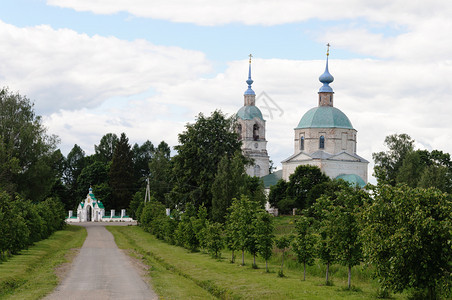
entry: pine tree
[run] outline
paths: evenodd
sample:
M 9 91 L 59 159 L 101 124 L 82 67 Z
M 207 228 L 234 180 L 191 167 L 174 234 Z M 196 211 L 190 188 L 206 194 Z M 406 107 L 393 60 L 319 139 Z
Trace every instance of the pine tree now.
M 134 186 L 135 186 L 134 181 L 133 164 L 131 148 L 128 142 L 128 139 L 124 133 L 122 133 L 120 139 L 115 148 L 109 175 L 110 179 L 110 185 L 112 189 L 112 207 L 119 209 L 123 209 L 128 207 L 132 198 Z

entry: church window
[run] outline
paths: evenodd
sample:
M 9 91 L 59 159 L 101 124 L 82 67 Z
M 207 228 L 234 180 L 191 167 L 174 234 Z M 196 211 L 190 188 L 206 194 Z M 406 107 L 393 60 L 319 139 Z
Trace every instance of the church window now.
M 237 129 L 237 133 L 240 141 L 242 138 L 242 125 L 240 124 L 238 124 Z
M 254 124 L 253 127 L 253 140 L 258 140 L 259 138 L 259 126 L 256 124 Z
M 325 139 L 323 135 L 321 137 L 320 135 L 319 142 L 319 149 L 324 149 L 325 147 Z
M 304 137 L 302 137 L 304 136 L 300 137 L 300 150 L 304 150 Z
M 259 177 L 260 177 L 260 167 L 259 165 L 255 165 L 254 168 L 254 176 Z

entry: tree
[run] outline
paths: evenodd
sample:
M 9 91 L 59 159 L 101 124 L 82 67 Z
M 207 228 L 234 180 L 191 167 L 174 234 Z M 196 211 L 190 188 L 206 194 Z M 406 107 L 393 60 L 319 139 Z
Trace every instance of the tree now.
M 191 202 L 197 207 L 204 203 L 209 210 L 212 206 L 212 187 L 219 164 L 223 156 L 227 155 L 232 157 L 236 151 L 240 151 L 241 142 L 238 140 L 237 133 L 233 131 L 233 118 L 227 118 L 219 111 L 214 111 L 210 117 L 206 117 L 202 114 L 199 114 L 195 123 L 186 125 L 186 129 L 183 133 L 179 134 L 179 145 L 175 146 L 177 153 L 173 158 L 174 163 L 173 174 L 176 181 L 175 183 L 174 192 L 179 195 L 182 206 L 187 202 Z
M 16 254 L 22 249 L 26 247 L 30 232 L 19 208 L 8 194 L 4 191 L 0 191 L 0 257 L 3 256 L 3 253 L 7 253 L 7 255 Z
M 252 237 L 254 236 L 253 220 L 255 216 L 255 212 L 259 209 L 259 204 L 251 200 L 246 196 L 242 195 L 240 198 L 234 199 L 229 209 L 229 213 L 227 220 L 226 227 L 228 231 L 227 235 L 228 235 L 229 246 L 233 251 L 240 249 L 242 252 L 242 265 L 244 265 L 244 251 L 250 249 L 256 254 L 257 250 L 254 252 L 256 240 Z
M 289 176 L 289 180 L 287 190 L 287 197 L 293 199 L 295 202 L 295 208 L 302 209 L 307 207 L 307 203 L 308 195 L 311 189 L 318 184 L 329 181 L 329 177 L 324 174 L 319 168 L 315 166 L 305 165 L 301 165 L 296 168 L 294 173 Z
M 145 197 L 144 190 L 140 190 L 135 193 L 132 200 L 131 201 L 128 210 L 128 214 L 131 218 L 135 220 L 139 220 L 139 209 L 140 205 L 143 205 Z
M 404 160 L 403 158 L 402 164 L 396 174 L 396 183 L 404 183 L 411 187 L 417 187 L 420 178 L 423 171 L 426 166 L 426 161 L 423 161 L 421 154 L 423 152 L 417 151 L 413 151 L 406 154 Z
M 452 193 L 452 180 L 451 176 L 452 174 L 451 170 L 443 166 L 439 166 L 431 165 L 426 167 L 423 171 L 421 175 L 417 186 L 419 187 L 426 188 L 433 187 L 445 192 Z
M 414 151 L 414 142 L 409 135 L 405 134 L 394 134 L 386 137 L 384 143 L 390 149 L 386 152 L 382 151 L 383 152 L 373 153 L 372 156 L 375 162 L 374 175 L 377 179 L 379 183 L 387 183 L 392 185 L 396 184 L 397 173 L 403 164 L 403 161 L 408 153 Z
M 148 140 L 140 146 L 136 143 L 134 145 L 132 149 L 133 164 L 135 181 L 138 183 L 140 182 L 144 183 L 146 178 L 148 177 L 150 172 L 149 167 L 149 163 L 154 155 L 155 151 L 154 145 Z
M 157 147 L 154 152 L 154 154 L 149 161 L 149 179 L 150 189 L 155 198 L 162 203 L 166 204 L 166 207 L 170 207 L 170 203 L 166 203 L 166 195 L 172 190 L 173 186 L 172 172 L 172 167 L 170 155 L 170 148 L 166 142 L 162 141 Z
M 224 240 L 222 235 L 223 229 L 223 224 L 215 222 L 213 223 L 207 222 L 206 233 L 206 244 L 208 251 L 211 255 L 212 257 L 216 258 L 220 258 L 221 256 L 221 250 L 223 249 L 224 245 Z
M 305 211 L 305 215 L 314 218 L 314 219 L 319 218 L 316 214 L 315 204 L 319 198 L 324 195 L 328 197 L 334 201 L 337 197 L 338 192 L 345 188 L 349 187 L 349 183 L 341 179 L 334 179 L 332 180 L 326 181 L 316 185 L 309 191 L 307 198 L 307 207 Z
M 191 203 L 187 203 L 186 210 L 181 216 L 181 220 L 178 225 L 178 229 L 180 237 L 180 243 L 186 248 L 191 251 L 195 251 L 199 248 L 200 244 L 196 230 L 195 226 L 196 214 L 196 208 Z
M 442 294 L 446 298 L 451 296 L 451 279 L 452 267 L 450 259 L 452 255 L 452 202 L 450 196 L 434 188 L 425 189 L 419 188 L 412 189 L 405 185 L 393 187 L 388 185 L 380 185 L 372 188 L 373 200 L 366 203 L 362 216 L 363 228 L 362 236 L 364 241 L 363 250 L 368 262 L 374 266 L 376 275 L 384 288 L 399 292 L 412 289 L 419 293 L 423 293 L 423 299 L 435 299 Z
M 19 193 L 27 199 L 34 201 L 41 201 L 48 195 L 51 188 L 55 181 L 57 171 L 51 167 L 54 165 L 54 154 L 58 141 L 58 137 L 47 135 L 45 127 L 43 126 L 41 117 L 36 115 L 33 109 L 33 105 L 29 99 L 17 93 L 15 94 L 11 92 L 6 88 L 1 88 L 0 93 L 0 184 L 8 193 Z
M 351 289 L 351 271 L 352 267 L 358 265 L 362 259 L 362 244 L 360 238 L 359 239 L 361 229 L 358 223 L 358 212 L 363 203 L 369 196 L 366 192 L 358 188 L 347 188 L 349 189 L 344 189 L 339 193 L 334 206 L 330 208 L 332 212 L 329 214 L 330 222 L 330 236 L 333 248 L 332 247 L 334 256 L 339 263 L 348 267 L 348 288 Z
M 78 194 L 79 188 L 79 184 L 78 179 L 82 171 L 86 165 L 85 157 L 85 153 L 76 143 L 67 156 L 65 162 L 65 166 L 63 174 L 63 181 L 67 188 L 70 199 L 65 203 L 67 209 L 74 209 L 79 201 L 80 195 Z M 87 186 L 85 186 L 84 190 L 86 193 Z
M 240 190 L 240 194 L 248 196 L 250 200 L 256 203 L 262 208 L 264 208 L 266 203 L 267 199 L 263 182 L 261 178 L 254 176 L 250 176 L 244 173 L 244 183 L 241 188 Z
M 95 194 L 98 194 L 98 188 L 101 187 L 104 189 L 109 188 L 108 182 L 109 180 L 109 170 L 110 164 L 105 165 L 105 164 L 99 161 L 96 161 L 91 164 L 87 165 L 81 172 L 77 179 L 77 191 L 75 203 L 76 203 L 85 198 L 89 188 L 93 186 Z M 104 193 L 101 198 L 100 194 L 98 198 L 102 201 L 106 209 L 112 209 L 117 208 L 112 205 L 111 197 L 107 197 Z
M 101 139 L 99 145 L 95 145 L 95 152 L 96 160 L 100 161 L 106 164 L 112 161 L 114 153 L 116 146 L 119 141 L 119 140 L 116 134 L 112 133 L 106 133 Z
M 118 209 L 128 208 L 132 197 L 135 185 L 133 170 L 132 152 L 125 133 L 122 133 L 114 151 L 113 158 L 109 173 L 110 185 L 112 192 L 112 206 Z
M 314 213 L 316 222 L 314 224 L 318 231 L 318 241 L 316 247 L 317 256 L 322 262 L 326 264 L 326 279 L 325 284 L 328 285 L 330 284 L 329 279 L 329 268 L 331 264 L 335 261 L 335 257 L 333 251 L 333 244 L 331 236 L 332 227 L 333 225 L 331 221 L 332 219 L 330 216 L 333 203 L 332 197 L 325 194 L 318 199 L 313 206 Z
M 269 272 L 268 267 L 268 261 L 272 255 L 273 245 L 275 236 L 273 232 L 274 228 L 272 221 L 272 216 L 264 210 L 260 210 L 257 214 L 256 218 L 254 220 L 254 225 L 256 238 L 257 242 L 258 254 L 265 260 L 266 264 L 266 272 Z
M 196 218 L 195 216 L 191 217 L 191 222 L 193 223 L 193 227 L 200 246 L 201 248 L 208 249 L 208 222 L 207 218 L 208 216 L 207 209 L 203 206 L 199 206 Z
M 303 216 L 296 221 L 296 226 L 297 234 L 295 237 L 293 245 L 293 249 L 297 256 L 298 262 L 303 264 L 303 280 L 307 279 L 306 278 L 306 264 L 311 265 L 314 263 L 315 253 L 315 246 L 316 240 L 314 235 L 310 229 L 311 222 L 307 217 Z
M 245 183 L 245 171 L 243 155 L 239 152 L 236 152 L 231 160 L 226 154 L 220 161 L 216 175 L 212 187 L 212 219 L 217 222 L 224 223 L 227 210 L 230 206 L 233 198 L 237 198 Z
M 292 237 L 285 236 L 281 236 L 275 240 L 276 247 L 281 250 L 282 250 L 282 259 L 281 268 L 277 275 L 280 277 L 284 277 L 284 273 L 283 270 L 285 253 L 288 248 L 290 248 L 291 241 Z
M 275 185 L 270 186 L 270 192 L 268 198 L 268 200 L 271 206 L 274 207 L 280 208 L 281 205 L 279 203 L 285 199 L 286 199 L 287 195 L 286 193 L 287 189 L 287 183 L 284 179 L 280 179 Z
M 164 221 L 167 217 L 165 213 L 165 209 L 163 205 L 152 197 L 149 201 L 144 205 L 142 213 L 140 215 L 140 224 L 144 230 L 153 234 L 159 239 L 164 239 Z

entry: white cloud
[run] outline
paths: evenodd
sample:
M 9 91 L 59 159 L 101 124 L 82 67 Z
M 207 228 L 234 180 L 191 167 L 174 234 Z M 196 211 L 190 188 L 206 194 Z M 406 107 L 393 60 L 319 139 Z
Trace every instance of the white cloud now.
M 152 89 L 157 90 L 194 78 L 211 71 L 211 65 L 206 59 L 204 53 L 173 47 L 156 46 L 145 40 L 125 41 L 114 37 L 90 36 L 67 29 L 54 30 L 50 26 L 44 25 L 33 27 L 19 28 L 0 21 L 0 76 L 11 89 L 19 89 L 22 94 L 33 95 L 34 99 L 39 99 L 35 106 L 42 112 L 52 112 L 61 109 L 73 109 L 98 106 L 105 100 L 111 97 L 134 95 Z
M 98 14 L 112 14 L 124 11 L 136 16 L 167 20 L 175 22 L 184 22 L 202 25 L 220 25 L 232 23 L 271 25 L 299 22 L 311 19 L 331 20 L 365 18 L 374 22 L 401 24 L 416 24 L 420 19 L 433 18 L 439 15 L 446 17 L 450 15 L 452 7 L 448 1 L 438 0 L 425 1 L 419 0 L 408 1 L 402 0 L 383 1 L 361 0 L 345 0 L 341 1 L 329 0 L 306 1 L 288 0 L 281 2 L 269 0 L 256 0 L 252 1 L 234 0 L 215 1 L 203 0 L 190 1 L 176 0 L 155 0 L 151 2 L 147 0 L 47 0 L 48 5 L 70 8 L 80 11 L 88 11 Z

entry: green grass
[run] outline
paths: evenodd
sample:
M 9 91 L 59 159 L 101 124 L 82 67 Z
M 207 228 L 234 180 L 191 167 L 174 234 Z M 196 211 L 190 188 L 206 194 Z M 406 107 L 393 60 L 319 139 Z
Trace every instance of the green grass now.
M 295 225 L 295 221 L 301 216 L 282 216 L 274 217 L 273 219 L 273 223 L 275 227 L 275 235 L 278 236 L 294 234 L 296 233 Z
M 289 259 L 284 270 L 285 277 L 281 278 L 277 276 L 280 265 L 280 260 L 277 256 L 269 262 L 270 273 L 265 273 L 265 263 L 258 258 L 257 263 L 260 269 L 252 269 L 252 256 L 246 255 L 245 266 L 238 265 L 241 261 L 241 253 L 237 253 L 236 263 L 230 263 L 231 252 L 224 252 L 221 260 L 212 259 L 206 254 L 199 252 L 190 252 L 180 247 L 170 245 L 158 240 L 138 227 L 106 227 L 112 232 L 119 247 L 125 249 L 130 249 L 135 256 L 143 259 L 144 263 L 150 266 L 150 280 L 156 293 L 163 299 L 190 299 L 214 297 L 225 299 L 376 299 L 378 285 L 368 277 L 369 271 L 359 267 L 355 267 L 352 276 L 353 290 L 345 289 L 347 277 L 346 268 L 339 266 L 332 266 L 330 279 L 334 284 L 326 286 L 324 280 L 324 266 L 319 264 L 308 268 L 306 281 L 302 281 L 302 270 L 299 265 Z
M 52 291 L 58 284 L 58 279 L 55 270 L 58 266 L 67 261 L 67 254 L 70 253 L 70 249 L 81 247 L 86 237 L 86 229 L 78 226 L 67 226 L 66 229 L 56 232 L 46 240 L 38 242 L 27 250 L 20 251 L 21 253 L 10 258 L 5 262 L 0 263 L 0 299 L 37 299 L 41 298 Z

